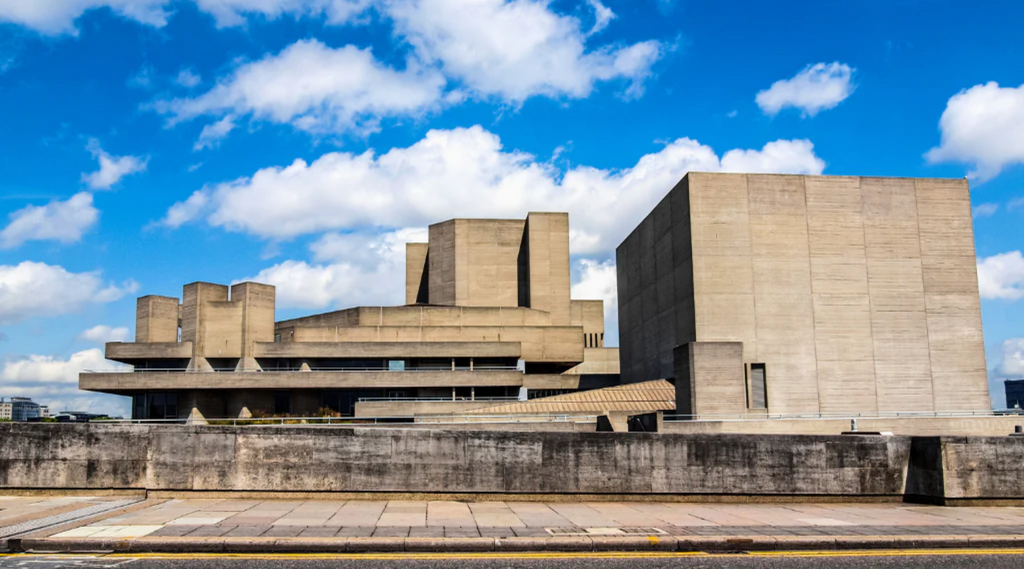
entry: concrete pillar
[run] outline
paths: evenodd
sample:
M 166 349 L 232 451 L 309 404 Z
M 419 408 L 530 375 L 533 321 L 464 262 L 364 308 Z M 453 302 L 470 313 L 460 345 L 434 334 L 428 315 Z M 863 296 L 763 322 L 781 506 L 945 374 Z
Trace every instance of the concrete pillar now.
M 197 407 L 193 407 L 186 421 L 186 425 L 208 425 L 208 422 Z
M 199 356 L 194 356 L 190 361 L 186 369 L 187 372 L 211 372 L 215 371 L 206 359 L 206 358 Z

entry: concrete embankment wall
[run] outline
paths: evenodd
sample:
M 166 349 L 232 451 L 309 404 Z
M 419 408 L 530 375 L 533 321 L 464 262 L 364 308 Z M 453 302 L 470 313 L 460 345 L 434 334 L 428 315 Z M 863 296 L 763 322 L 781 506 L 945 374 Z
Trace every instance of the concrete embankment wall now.
M 382 428 L 320 427 L 247 427 L 93 424 L 0 424 L 0 489 L 144 489 L 154 491 L 314 492 L 489 494 L 559 494 L 724 497 L 867 498 L 902 499 L 905 494 L 931 499 L 1024 498 L 1018 467 L 1024 462 L 1024 440 L 1013 438 L 931 438 L 848 436 L 692 435 L 633 433 L 501 432 Z
M 143 488 L 151 490 L 186 490 L 493 493 L 670 494 L 850 496 L 902 496 L 911 441 L 905 438 L 684 435 L 617 433 L 502 432 L 314 427 L 227 427 L 199 426 L 14 424 L 0 424 L 0 488 Z
M 955 417 L 908 417 L 858 418 L 858 430 L 863 431 L 890 432 L 897 435 L 912 436 L 939 436 L 943 435 L 966 436 L 1004 436 L 1013 432 L 1016 425 L 1024 425 L 1024 416 L 1017 415 L 999 416 Z M 660 426 L 660 430 L 667 433 L 692 434 L 732 433 L 805 435 L 818 434 L 837 434 L 850 430 L 852 422 L 848 419 L 750 419 L 739 421 L 666 421 Z

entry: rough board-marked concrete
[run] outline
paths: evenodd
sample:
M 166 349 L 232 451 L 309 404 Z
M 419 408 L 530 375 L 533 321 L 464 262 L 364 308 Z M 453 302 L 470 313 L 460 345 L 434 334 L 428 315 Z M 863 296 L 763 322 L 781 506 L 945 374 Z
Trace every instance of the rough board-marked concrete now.
M 948 505 L 967 505 L 983 501 L 995 505 L 1003 501 L 1018 504 L 1024 496 L 1024 476 L 1020 467 L 1024 462 L 1024 437 L 914 437 L 912 444 L 911 459 L 907 483 L 907 494 L 914 499 Z
M 681 435 L 634 433 L 521 433 L 393 429 L 84 424 L 0 424 L 0 488 L 144 488 L 153 490 L 324 491 L 364 492 L 535 493 L 850 496 L 902 497 L 911 444 L 908 437 Z

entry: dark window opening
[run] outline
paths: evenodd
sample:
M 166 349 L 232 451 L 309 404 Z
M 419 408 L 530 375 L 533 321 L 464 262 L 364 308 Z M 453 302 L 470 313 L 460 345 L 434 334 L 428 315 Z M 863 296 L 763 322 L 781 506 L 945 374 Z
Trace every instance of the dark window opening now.
M 274 414 L 278 415 L 291 414 L 291 393 L 287 391 L 278 391 L 274 393 Z
M 766 378 L 766 366 L 762 363 L 754 363 L 750 365 L 750 372 L 748 394 L 748 407 L 752 409 L 767 409 Z

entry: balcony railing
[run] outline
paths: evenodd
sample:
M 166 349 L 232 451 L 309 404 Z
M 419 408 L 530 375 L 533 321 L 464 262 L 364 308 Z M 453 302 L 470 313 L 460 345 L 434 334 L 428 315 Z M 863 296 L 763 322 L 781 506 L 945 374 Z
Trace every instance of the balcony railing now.
M 505 414 L 501 415 L 484 415 L 440 415 L 411 417 L 407 416 L 363 417 L 277 417 L 251 418 L 228 417 L 224 418 L 205 418 L 192 424 L 205 424 L 227 426 L 294 426 L 303 427 L 330 426 L 388 425 L 400 427 L 406 425 L 505 424 L 538 423 L 573 423 L 588 424 L 597 422 L 598 415 L 548 414 L 526 415 Z M 99 423 L 136 424 L 188 424 L 188 419 L 107 419 L 90 421 Z
M 776 420 L 862 419 L 921 418 L 959 418 L 1001 416 L 1011 414 L 1018 410 L 1011 409 L 1004 411 L 954 411 L 932 412 L 910 411 L 875 412 L 800 413 L 790 414 L 771 413 L 767 414 L 760 413 L 755 408 L 745 414 L 665 414 L 663 419 L 667 422 L 696 421 L 753 421 Z
M 476 366 L 470 367 L 466 366 L 427 368 L 406 368 L 399 370 L 382 367 L 318 367 L 310 366 L 309 371 L 314 372 L 333 372 L 346 373 L 379 372 L 405 373 L 412 372 L 491 371 L 523 371 L 515 366 Z M 305 372 L 300 368 L 293 367 L 285 368 L 268 368 L 261 371 L 237 371 L 233 368 L 217 368 L 202 370 L 188 370 L 184 368 L 144 368 L 105 370 L 83 370 L 82 373 L 216 373 L 260 373 L 283 372 Z
M 369 397 L 359 398 L 357 402 L 458 402 L 488 402 L 517 401 L 520 399 L 515 396 L 499 397 L 452 397 Z

